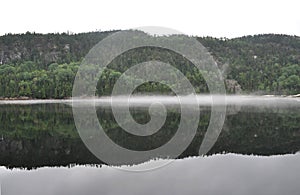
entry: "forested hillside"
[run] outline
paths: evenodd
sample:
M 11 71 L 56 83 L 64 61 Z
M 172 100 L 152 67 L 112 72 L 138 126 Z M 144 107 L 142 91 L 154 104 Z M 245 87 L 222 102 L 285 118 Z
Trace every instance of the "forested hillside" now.
M 26 96 L 32 98 L 65 98 L 71 96 L 74 77 L 83 58 L 93 46 L 114 31 L 108 32 L 95 32 L 76 34 L 44 34 L 29 33 L 12 35 L 8 34 L 0 37 L 0 98 L 17 98 Z M 228 93 L 238 93 L 277 94 L 296 94 L 300 93 L 300 38 L 295 36 L 266 34 L 266 35 L 249 36 L 232 39 L 218 39 L 209 37 L 197 38 L 209 51 L 215 58 L 221 70 L 225 70 L 226 84 Z M 109 95 L 115 82 L 122 73 L 129 67 L 134 64 L 148 60 L 158 60 L 170 63 L 184 73 L 194 86 L 198 93 L 205 93 L 209 92 L 202 75 L 194 67 L 188 60 L 168 50 L 157 48 L 147 47 L 129 51 L 115 59 L 104 72 L 99 80 L 97 88 L 97 95 Z M 146 83 L 138 88 L 136 92 L 149 92 L 156 91 L 160 93 L 171 93 L 169 88 L 159 83 Z

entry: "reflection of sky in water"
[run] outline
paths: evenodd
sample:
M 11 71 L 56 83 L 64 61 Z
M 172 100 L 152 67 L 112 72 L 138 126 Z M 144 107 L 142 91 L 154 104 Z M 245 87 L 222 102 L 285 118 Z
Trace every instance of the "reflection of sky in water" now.
M 137 173 L 124 171 L 110 167 L 104 166 L 101 168 L 88 167 L 58 168 L 41 168 L 33 171 L 17 170 L 6 170 L 4 167 L 0 168 L 0 177 L 2 181 L 2 195 L 10 195 L 29 194 L 31 195 L 70 194 L 74 195 L 79 194 L 146 194 L 234 194 L 268 194 L 273 195 L 280 194 L 299 194 L 300 188 L 299 182 L 300 180 L 300 153 L 295 155 L 273 156 L 267 157 L 234 155 L 236 154 L 216 155 L 204 158 L 194 158 L 178 160 L 165 167 L 153 171 Z

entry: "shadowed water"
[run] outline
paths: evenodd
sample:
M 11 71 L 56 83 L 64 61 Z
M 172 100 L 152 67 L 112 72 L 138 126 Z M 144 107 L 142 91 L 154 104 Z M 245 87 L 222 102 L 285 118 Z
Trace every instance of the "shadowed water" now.
M 13 101 L 2 102 L 0 106 L 0 134 L 3 139 L 0 143 L 0 164 L 9 167 L 23 167 L 28 168 L 44 166 L 66 166 L 71 163 L 84 164 L 104 163 L 95 157 L 85 146 L 79 136 L 74 122 L 72 106 L 79 106 L 88 107 L 95 104 L 99 121 L 108 137 L 121 147 L 137 151 L 146 151 L 160 147 L 170 140 L 177 131 L 181 116 L 180 111 L 180 105 L 176 103 L 176 97 L 159 96 L 161 97 L 134 97 L 130 101 L 130 112 L 136 123 L 146 124 L 151 118 L 147 109 L 151 103 L 159 101 L 168 108 L 165 122 L 160 130 L 148 136 L 138 136 L 130 133 L 120 128 L 109 105 L 110 97 L 90 100 L 83 100 L 75 103 L 70 100 L 47 100 Z M 257 97 L 243 96 L 226 96 L 226 118 L 221 133 L 213 147 L 209 150 L 208 155 L 226 152 L 231 152 L 243 154 L 270 155 L 294 153 L 300 149 L 300 115 L 298 98 Z M 211 96 L 198 96 L 198 102 L 203 102 L 200 106 L 200 117 L 197 131 L 192 141 L 179 157 L 198 156 L 198 151 L 210 121 L 211 113 Z M 187 105 L 189 97 L 185 96 L 181 106 Z M 118 96 L 117 102 L 127 101 Z M 223 105 L 213 104 L 217 107 Z M 182 140 L 186 139 L 183 134 Z M 156 113 L 158 116 L 162 113 Z M 158 153 L 157 157 L 161 157 Z

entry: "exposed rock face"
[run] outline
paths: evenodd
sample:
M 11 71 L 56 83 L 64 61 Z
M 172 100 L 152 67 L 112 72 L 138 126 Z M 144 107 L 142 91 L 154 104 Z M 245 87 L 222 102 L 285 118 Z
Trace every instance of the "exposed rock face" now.
M 43 64 L 48 64 L 52 62 L 58 62 L 63 60 L 65 56 L 69 54 L 70 50 L 69 49 L 65 49 L 63 45 L 60 47 L 56 47 L 56 46 L 52 44 L 48 45 L 45 47 L 38 45 L 34 48 L 30 48 L 30 45 L 23 43 L 16 42 L 11 45 L 0 44 L 0 64 L 11 63 L 18 62 L 16 61 L 23 60 L 33 61 L 42 60 Z M 34 40 L 37 41 L 39 40 Z
M 225 82 L 226 88 L 228 93 L 236 94 L 240 94 L 242 91 L 240 84 L 235 80 L 231 79 L 226 79 Z
M 20 61 L 32 61 L 40 63 L 44 65 L 49 64 L 53 62 L 62 63 L 68 63 L 68 61 L 77 61 L 81 59 L 91 48 L 105 37 L 112 32 L 95 32 L 80 34 L 72 35 L 64 33 L 62 34 L 45 34 L 47 35 L 33 33 L 29 33 L 24 34 L 20 34 L 14 35 L 10 34 L 2 36 L 0 36 L 0 64 L 14 63 Z

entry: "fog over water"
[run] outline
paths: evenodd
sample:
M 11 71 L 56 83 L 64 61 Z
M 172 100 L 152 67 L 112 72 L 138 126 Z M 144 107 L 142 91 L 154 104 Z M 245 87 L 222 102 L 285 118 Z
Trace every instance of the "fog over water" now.
M 190 105 L 192 98 L 197 98 L 198 105 L 202 106 L 221 105 L 247 105 L 263 107 L 286 106 L 300 106 L 300 98 L 293 97 L 269 96 L 262 96 L 240 95 L 204 95 L 176 96 L 146 95 L 148 96 L 133 95 L 129 99 L 125 96 L 119 96 L 111 97 L 111 96 L 96 98 L 77 98 L 61 100 L 50 99 L 40 100 L 4 100 L 0 101 L 0 104 L 44 104 L 59 103 L 63 103 L 75 106 L 86 106 L 93 105 L 101 107 L 109 106 L 113 103 L 122 106 L 127 106 L 127 102 L 131 107 L 147 107 L 154 103 L 159 103 L 167 106 L 186 105 Z

